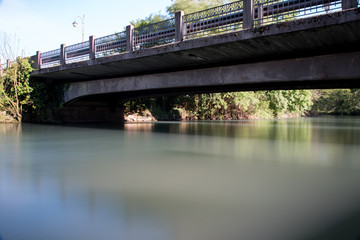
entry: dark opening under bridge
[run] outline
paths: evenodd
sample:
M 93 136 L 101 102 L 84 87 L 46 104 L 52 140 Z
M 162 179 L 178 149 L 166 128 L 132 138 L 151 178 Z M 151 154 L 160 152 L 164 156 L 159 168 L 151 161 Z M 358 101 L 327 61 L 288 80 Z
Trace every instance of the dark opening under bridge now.
M 95 120 L 108 115 L 109 120 L 120 116 L 115 103 L 121 103 L 132 98 L 170 94 L 183 94 L 205 92 L 277 89 L 292 89 L 360 87 L 360 3 L 356 0 L 290 0 L 286 1 L 256 0 L 242 0 L 203 11 L 185 15 L 181 12 L 177 12 L 174 18 L 139 28 L 127 26 L 126 31 L 99 38 L 89 37 L 89 41 L 69 46 L 62 44 L 59 49 L 43 53 L 39 52 L 33 57 L 35 70 L 32 75 L 40 80 L 66 82 L 69 86 L 65 93 L 67 120 L 72 121 Z

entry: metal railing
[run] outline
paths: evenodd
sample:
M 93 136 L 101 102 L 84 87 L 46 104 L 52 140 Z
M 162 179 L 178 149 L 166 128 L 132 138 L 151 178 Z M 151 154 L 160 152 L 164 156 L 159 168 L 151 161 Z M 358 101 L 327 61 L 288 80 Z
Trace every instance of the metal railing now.
M 89 60 L 141 50 L 176 42 L 183 41 L 252 28 L 275 23 L 289 21 L 312 16 L 358 7 L 360 7 L 360 0 L 242 0 L 201 11 L 185 15 L 181 12 L 177 12 L 174 18 L 164 21 L 136 28 L 128 26 L 126 31 L 113 34 L 95 39 L 92 35 L 88 41 L 76 44 L 66 47 L 63 44 L 60 49 L 55 50 L 43 53 L 38 52 L 34 57 L 36 62 L 35 67 L 39 69 L 53 67 L 59 65 Z
M 254 7 L 255 5 L 255 26 L 263 25 L 293 20 L 306 17 L 313 15 L 325 14 L 330 12 L 337 11 L 342 9 L 342 4 L 341 0 L 281 0 L 283 1 L 275 0 L 255 0 Z
M 87 42 L 84 42 L 72 45 L 65 47 L 65 63 L 69 63 L 83 61 L 91 59 L 89 57 L 90 42 L 89 41 L 85 41 Z
M 212 35 L 229 32 L 230 31 L 238 31 L 243 29 L 243 0 L 235 2 L 206 10 L 185 15 L 183 21 L 186 25 L 186 40 Z
M 126 50 L 127 45 L 126 40 L 126 33 L 125 31 L 103 37 L 95 39 L 95 57 L 97 58 L 115 55 L 125 52 Z
M 173 18 L 168 20 L 148 25 L 133 29 L 133 50 L 137 51 L 143 49 L 175 42 L 175 19 Z
M 40 54 L 40 62 L 39 67 L 43 68 L 47 68 L 60 65 L 60 49 L 55 49 L 57 50 L 54 50 L 46 52 Z

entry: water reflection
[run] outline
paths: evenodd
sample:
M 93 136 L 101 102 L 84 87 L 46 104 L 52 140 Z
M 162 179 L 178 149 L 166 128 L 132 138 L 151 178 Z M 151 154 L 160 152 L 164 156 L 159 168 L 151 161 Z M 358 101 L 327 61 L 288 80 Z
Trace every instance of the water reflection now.
M 139 123 L 133 123 L 125 124 L 124 130 L 146 131 L 164 133 L 211 136 L 216 136 L 238 138 L 253 138 L 275 140 L 308 142 L 310 141 L 330 143 L 354 144 L 356 145 L 360 144 L 360 136 L 357 134 L 360 129 L 360 122 L 355 120 L 360 118 L 349 118 L 329 117 L 327 118 L 314 118 L 310 119 L 306 118 L 300 119 L 268 120 L 225 121 L 215 121 L 185 122 Z
M 24 125 L 20 127 L 6 125 L 1 127 L 0 150 L 0 233 L 4 239 L 153 239 L 159 240 L 246 239 L 338 239 L 330 236 L 346 236 L 340 239 L 354 240 L 360 233 L 359 229 L 360 191 L 359 157 L 360 118 L 320 118 L 272 121 L 156 123 L 127 124 L 122 127 L 83 128 L 64 126 Z

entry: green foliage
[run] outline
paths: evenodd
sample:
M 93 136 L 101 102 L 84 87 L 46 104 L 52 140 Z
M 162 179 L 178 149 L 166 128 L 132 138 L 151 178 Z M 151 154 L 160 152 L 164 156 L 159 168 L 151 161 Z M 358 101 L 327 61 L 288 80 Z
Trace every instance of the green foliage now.
M 196 12 L 204 10 L 210 8 L 222 5 L 229 2 L 235 2 L 236 0 L 229 1 L 225 0 L 172 0 L 172 4 L 166 8 L 166 10 L 170 16 L 171 15 L 175 14 L 175 12 L 180 11 L 184 11 L 185 14 L 187 14 Z
M 32 104 L 32 99 L 31 101 L 30 95 L 33 90 L 29 83 L 30 75 L 32 71 L 32 68 L 28 59 L 22 59 L 18 58 L 10 67 L 6 69 L 5 73 L 0 82 L 0 108 L 6 111 L 11 115 L 18 121 L 21 122 L 24 108 L 25 107 Z
M 167 19 L 167 17 L 158 13 L 159 14 L 151 14 L 147 17 L 144 18 L 146 19 L 139 19 L 131 21 L 130 24 L 134 26 L 134 28 L 138 28 L 146 26 L 150 24 L 151 24 L 163 21 Z
M 274 116 L 278 116 L 290 113 L 300 114 L 310 109 L 312 105 L 312 95 L 311 91 L 307 90 L 279 90 L 277 91 L 267 91 L 266 94 L 269 104 L 270 109 L 273 111 Z
M 218 93 L 194 95 L 193 99 L 189 99 L 190 101 L 194 101 L 194 103 L 188 103 L 187 106 L 191 106 L 191 108 L 186 108 L 186 105 L 183 105 L 190 116 L 192 116 L 198 119 L 216 119 L 220 120 L 225 119 L 236 119 L 259 118 L 270 118 L 288 114 L 303 114 L 311 105 L 311 92 L 303 90 L 295 90 L 291 91 L 269 91 L 247 92 Z
M 181 114 L 182 119 L 195 120 L 195 119 L 206 120 L 223 120 L 238 119 L 261 118 L 267 118 L 280 117 L 284 115 L 303 115 L 311 107 L 312 103 L 311 98 L 313 92 L 306 90 L 293 90 L 289 91 L 279 91 L 235 92 L 200 94 L 177 96 L 172 96 L 153 98 L 142 99 L 127 103 L 127 112 L 138 108 L 137 112 L 149 109 L 155 118 L 160 120 L 173 119 L 179 119 Z
M 184 11 L 185 14 L 193 13 L 194 12 L 201 11 L 206 9 L 224 4 L 230 1 L 222 0 L 172 0 L 172 4 L 166 8 L 169 15 L 173 15 L 175 12 L 180 11 Z M 233 2 L 235 1 L 231 1 L 229 2 Z
M 160 97 L 153 97 L 147 98 L 137 99 L 130 101 L 125 104 L 125 113 L 141 113 L 148 109 L 156 119 L 161 120 L 173 120 L 181 118 L 178 111 L 175 107 L 179 102 L 180 97 L 174 96 L 164 96 Z
M 184 11 L 185 14 L 187 14 L 195 12 L 200 11 L 207 8 L 207 4 L 202 1 L 192 0 L 174 0 L 172 4 L 168 7 L 167 8 L 167 12 L 171 15 L 178 11 Z
M 333 89 L 331 90 L 319 90 L 315 91 L 314 97 L 314 105 L 312 109 L 312 113 L 325 114 L 350 115 L 360 115 L 360 89 Z
M 64 99 L 64 92 L 66 91 L 67 85 L 62 83 L 53 83 L 44 81 L 40 79 L 30 78 L 30 85 L 33 89 L 32 93 L 31 93 L 30 97 L 32 101 L 32 105 L 30 109 L 28 109 L 27 120 L 33 122 L 56 122 L 57 115 L 63 106 Z

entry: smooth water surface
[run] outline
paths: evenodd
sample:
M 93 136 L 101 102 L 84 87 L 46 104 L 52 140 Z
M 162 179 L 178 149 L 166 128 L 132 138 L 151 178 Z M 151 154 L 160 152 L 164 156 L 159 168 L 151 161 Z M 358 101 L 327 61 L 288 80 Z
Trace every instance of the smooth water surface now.
M 169 122 L 126 124 L 122 127 L 101 126 L 89 127 L 34 125 L 0 125 L 0 240 L 121 239 L 130 240 L 280 240 L 324 239 L 360 240 L 360 118 L 314 118 L 310 119 L 213 122 Z

